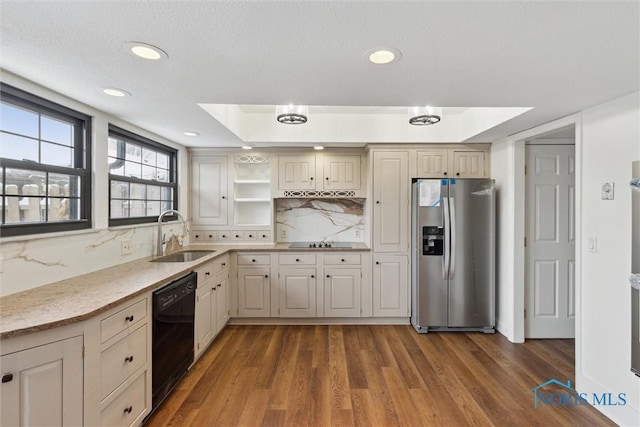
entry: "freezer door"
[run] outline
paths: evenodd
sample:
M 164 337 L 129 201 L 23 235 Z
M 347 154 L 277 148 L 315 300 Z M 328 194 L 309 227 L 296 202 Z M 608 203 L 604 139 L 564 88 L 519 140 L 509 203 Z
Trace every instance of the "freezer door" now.
M 443 200 L 435 207 L 420 206 L 419 181 L 413 184 L 413 213 L 412 223 L 413 257 L 412 292 L 413 304 L 412 323 L 417 329 L 436 326 L 447 327 L 447 303 L 448 297 L 447 282 L 445 278 L 444 255 L 424 255 L 431 253 L 448 252 L 447 242 L 443 239 L 438 242 L 442 247 L 435 251 L 429 248 L 429 244 L 437 244 L 429 241 L 431 233 L 433 239 L 438 239 L 437 230 L 441 230 L 443 238 L 445 233 L 444 206 L 448 196 L 447 186 L 440 185 L 440 194 Z
M 449 310 L 448 326 L 479 328 L 495 326 L 495 212 L 494 181 L 485 179 L 450 180 L 451 239 L 452 243 L 448 306 Z

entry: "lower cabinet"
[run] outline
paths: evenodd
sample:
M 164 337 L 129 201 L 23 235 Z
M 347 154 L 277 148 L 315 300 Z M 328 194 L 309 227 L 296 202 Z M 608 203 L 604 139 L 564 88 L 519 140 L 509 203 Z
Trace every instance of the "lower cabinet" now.
M 197 287 L 196 294 L 195 317 L 195 340 L 194 359 L 198 358 L 212 340 L 216 333 L 217 325 L 216 306 L 217 308 L 217 293 L 215 284 L 212 280 L 208 280 Z
M 32 425 L 63 426 L 83 425 L 83 336 L 77 336 L 48 344 L 23 350 L 0 357 L 0 363 L 2 371 L 0 425 L 5 426 Z
M 361 306 L 362 270 L 359 268 L 347 268 L 325 267 L 324 288 L 324 317 L 361 317 Z
M 408 255 L 401 255 L 374 254 L 373 273 L 373 317 L 407 317 L 410 315 L 409 308 L 409 291 L 410 283 L 408 273 Z
M 271 303 L 270 268 L 268 265 L 256 266 L 245 266 L 239 265 L 237 272 L 238 315 L 240 317 L 271 317 Z
M 216 335 L 223 329 L 230 317 L 229 307 L 230 303 L 229 280 L 229 274 L 228 269 L 224 271 L 220 272 L 215 275 L 216 293 Z
M 316 302 L 316 268 L 280 267 L 279 272 L 279 317 L 317 317 Z

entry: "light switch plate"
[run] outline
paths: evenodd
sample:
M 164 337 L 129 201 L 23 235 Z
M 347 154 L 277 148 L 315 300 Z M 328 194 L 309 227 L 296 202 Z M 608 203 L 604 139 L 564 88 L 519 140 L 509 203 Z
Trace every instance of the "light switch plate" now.
M 612 182 L 607 182 L 609 183 L 604 183 L 602 186 L 602 200 L 613 200 L 614 198 L 614 183 Z

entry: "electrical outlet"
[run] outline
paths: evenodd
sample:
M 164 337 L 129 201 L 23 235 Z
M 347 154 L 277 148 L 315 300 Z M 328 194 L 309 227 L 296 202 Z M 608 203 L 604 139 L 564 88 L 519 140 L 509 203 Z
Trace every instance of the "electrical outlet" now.
M 129 239 L 125 240 L 122 240 L 121 243 L 121 255 L 127 255 L 132 253 L 132 241 Z
M 281 230 L 280 234 L 281 238 L 286 238 L 287 236 L 287 232 L 286 228 L 282 227 L 284 228 L 281 228 Z
M 356 238 L 360 238 L 360 229 L 356 228 L 355 230 L 354 228 L 354 237 Z
M 612 182 L 607 182 L 609 183 L 604 183 L 602 186 L 602 192 L 601 199 L 604 200 L 613 200 L 614 198 L 614 183 Z

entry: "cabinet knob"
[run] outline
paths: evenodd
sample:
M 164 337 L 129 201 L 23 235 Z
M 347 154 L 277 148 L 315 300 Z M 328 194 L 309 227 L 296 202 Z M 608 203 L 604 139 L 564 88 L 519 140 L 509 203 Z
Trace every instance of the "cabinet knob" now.
M 297 258 L 294 260 L 297 262 L 301 261 Z
M 379 261 L 376 261 L 375 264 L 378 265 L 380 264 Z
M 345 262 L 345 259 L 341 259 L 341 262 Z
M 380 204 L 380 201 L 376 201 L 376 204 Z
M 226 238 L 227 237 L 224 233 L 222 236 L 222 238 Z
M 253 238 L 253 234 L 252 236 L 250 233 L 249 238 Z
M 236 238 L 240 238 L 240 235 L 236 234 L 235 236 Z
M 205 272 L 205 276 L 210 276 L 210 272 Z
M 194 235 L 195 239 L 198 239 L 200 236 L 197 234 Z
M 253 260 L 251 261 L 255 263 L 257 261 L 255 259 L 251 259 Z
M 221 284 L 217 284 L 217 286 L 219 289 L 222 285 Z
M 326 278 L 330 278 L 330 275 L 328 274 L 327 273 Z
M 222 267 L 226 266 L 226 263 L 222 263 L 221 266 L 224 266 Z
M 125 407 L 124 412 L 126 414 L 130 414 L 132 411 L 132 406 L 130 406 L 126 408 Z
M 270 276 L 266 275 L 263 277 L 267 278 Z
M 222 196 L 223 201 L 225 198 L 226 200 L 226 196 Z
M 134 315 L 130 315 L 126 317 L 125 320 L 131 322 L 134 320 Z
M 461 174 L 458 172 L 457 171 L 456 176 L 459 176 Z
M 266 235 L 264 234 L 263 233 L 262 238 L 266 238 Z
M 7 374 L 3 374 L 1 382 L 3 383 L 6 383 L 12 381 L 13 379 L 13 374 L 11 373 Z
M 315 275 L 312 275 L 309 277 L 314 278 L 315 278 Z
M 329 177 L 326 177 L 327 182 L 329 179 Z
M 215 285 L 212 287 L 212 291 L 216 291 L 217 287 Z
M 447 172 L 444 172 L 443 175 L 446 176 L 447 174 Z
M 125 357 L 125 362 L 127 362 L 131 363 L 134 359 L 133 355 L 132 355 L 128 357 Z
M 310 180 L 313 180 L 315 178 L 311 177 L 310 176 Z
M 209 239 L 213 239 L 213 235 L 211 234 L 208 235 Z

